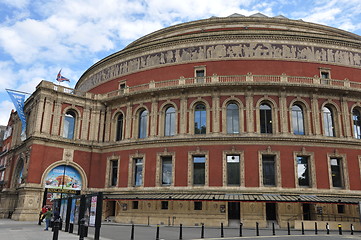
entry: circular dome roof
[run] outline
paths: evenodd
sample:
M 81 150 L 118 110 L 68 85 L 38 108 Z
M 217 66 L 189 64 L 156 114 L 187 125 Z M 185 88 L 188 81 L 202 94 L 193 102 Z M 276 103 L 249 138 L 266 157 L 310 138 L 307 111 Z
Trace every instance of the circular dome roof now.
M 257 48 L 259 44 L 263 44 L 263 48 L 278 47 L 294 48 L 301 52 L 306 44 L 310 51 L 319 52 L 331 49 L 334 55 L 339 48 L 353 55 L 361 54 L 361 37 L 355 34 L 335 28 L 313 23 L 305 22 L 301 20 L 289 20 L 283 16 L 269 17 L 259 13 L 248 17 L 238 14 L 233 14 L 227 17 L 217 17 L 184 23 L 162 29 L 149 34 L 134 41 L 123 49 L 99 61 L 89 68 L 80 78 L 75 88 L 83 91 L 87 91 L 104 82 L 138 71 L 170 64 L 179 64 L 191 61 L 210 61 L 215 56 L 208 56 L 208 47 L 215 48 L 221 46 L 225 48 L 236 46 L 235 44 Z M 300 56 L 294 56 L 295 59 L 313 61 L 323 61 L 335 64 L 347 65 L 350 61 L 340 61 L 333 59 L 319 59 L 315 56 Z M 192 59 L 193 53 L 189 49 L 193 47 L 197 48 L 204 46 L 203 50 L 198 49 L 196 57 Z M 245 56 L 254 58 L 261 57 L 265 59 L 266 55 L 259 56 L 255 53 L 254 56 Z M 188 53 L 176 59 L 177 52 Z M 172 59 L 167 60 L 167 54 L 172 54 Z M 217 56 L 215 58 L 226 58 L 226 56 Z M 359 68 L 361 64 L 353 64 Z M 205 52 L 201 57 L 201 51 Z M 184 56 L 191 55 L 191 57 Z

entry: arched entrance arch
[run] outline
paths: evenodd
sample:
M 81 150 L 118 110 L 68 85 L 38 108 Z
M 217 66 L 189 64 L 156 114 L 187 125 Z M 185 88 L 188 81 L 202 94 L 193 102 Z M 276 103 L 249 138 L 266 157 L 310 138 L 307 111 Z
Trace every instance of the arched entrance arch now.
M 84 189 L 87 184 L 85 174 L 81 167 L 74 163 L 65 162 L 61 161 L 50 165 L 44 173 L 42 177 L 42 185 L 44 188 L 44 192 L 43 205 L 52 205 L 53 200 L 80 194 L 82 189 Z

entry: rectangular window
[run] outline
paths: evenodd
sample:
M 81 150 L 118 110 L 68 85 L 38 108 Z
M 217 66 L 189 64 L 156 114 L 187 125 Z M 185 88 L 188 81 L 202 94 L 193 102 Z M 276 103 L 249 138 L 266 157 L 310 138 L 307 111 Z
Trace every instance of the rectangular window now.
M 168 209 L 168 201 L 161 201 L 161 209 L 166 210 Z
M 118 174 L 118 160 L 114 160 L 110 161 L 111 168 L 110 179 L 111 180 L 110 183 L 111 186 L 117 186 Z
M 345 213 L 345 206 L 343 205 L 337 205 L 338 213 L 341 214 Z
M 141 158 L 137 158 L 135 159 L 134 160 L 134 186 L 141 186 L 143 182 L 143 159 Z
M 139 203 L 138 201 L 133 201 L 132 204 L 132 209 L 138 209 L 139 205 L 138 207 Z
M 332 183 L 333 187 L 343 187 L 342 174 L 341 159 L 335 158 L 331 158 L 330 161 L 331 169 Z
M 230 185 L 240 185 L 240 156 L 238 155 L 227 155 L 227 184 Z
M 329 72 L 322 71 L 321 74 L 321 78 L 324 79 L 329 79 Z
M 199 83 L 203 83 L 204 81 L 205 74 L 205 70 L 196 70 L 196 82 Z
M 126 88 L 126 84 L 124 83 L 120 83 L 119 85 L 119 89 L 124 90 Z
M 202 210 L 202 202 L 194 202 L 194 210 Z
M 172 157 L 170 156 L 164 156 L 166 157 L 161 157 L 162 165 L 162 185 L 171 185 L 172 183 Z
M 269 155 L 262 155 L 262 161 L 263 179 L 263 185 L 266 186 L 274 186 L 276 185 L 275 178 L 275 156 Z
M 205 183 L 205 156 L 193 156 L 193 184 L 196 185 L 204 185 Z
M 330 71 L 325 70 L 320 72 L 321 80 L 321 84 L 330 84 Z
M 310 173 L 309 162 L 309 158 L 305 156 L 297 156 L 297 167 L 298 185 L 300 186 L 309 187 L 310 185 L 310 178 L 309 171 Z

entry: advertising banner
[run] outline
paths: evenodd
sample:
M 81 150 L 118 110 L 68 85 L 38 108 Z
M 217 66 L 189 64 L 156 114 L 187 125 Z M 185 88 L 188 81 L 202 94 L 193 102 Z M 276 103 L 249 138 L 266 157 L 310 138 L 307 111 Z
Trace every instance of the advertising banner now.
M 78 171 L 74 168 L 70 166 L 62 165 L 61 165 L 54 168 L 50 171 L 45 179 L 45 187 L 48 188 L 56 189 L 73 190 L 81 190 L 82 186 L 82 180 L 80 175 Z
M 76 201 L 78 199 L 72 199 L 71 207 L 70 218 L 70 223 L 73 224 L 74 224 L 75 215 Z

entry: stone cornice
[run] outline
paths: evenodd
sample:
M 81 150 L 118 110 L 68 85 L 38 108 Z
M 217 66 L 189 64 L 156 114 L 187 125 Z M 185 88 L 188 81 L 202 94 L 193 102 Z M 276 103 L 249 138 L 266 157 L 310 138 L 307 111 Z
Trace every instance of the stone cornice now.
M 253 134 L 241 133 L 243 134 L 236 135 L 206 134 L 201 137 L 194 135 L 181 135 L 170 138 L 164 137 L 160 137 L 141 139 L 124 140 L 117 142 L 109 142 L 103 143 L 81 140 L 70 140 L 59 137 L 48 136 L 47 138 L 43 137 L 31 137 L 27 140 L 35 144 L 39 144 L 56 147 L 67 148 L 76 148 L 77 150 L 101 153 L 109 153 L 122 150 L 130 150 L 135 148 L 141 150 L 141 149 L 177 146 L 214 146 L 214 142 L 218 145 L 236 145 L 240 146 L 255 145 L 276 145 L 281 146 L 296 145 L 302 147 L 319 147 L 345 149 L 360 149 L 361 145 L 361 140 L 350 138 L 342 138 L 318 136 L 301 136 L 297 135 L 274 133 L 276 134 Z

